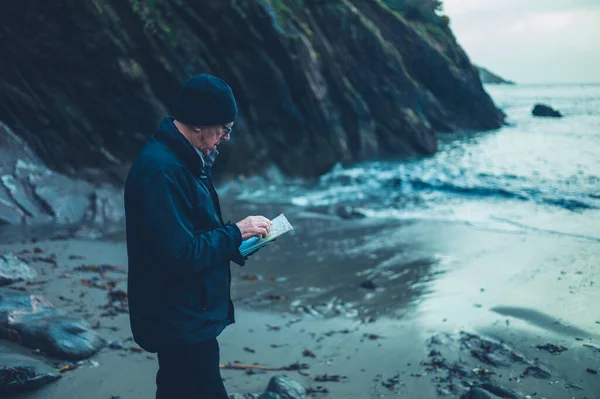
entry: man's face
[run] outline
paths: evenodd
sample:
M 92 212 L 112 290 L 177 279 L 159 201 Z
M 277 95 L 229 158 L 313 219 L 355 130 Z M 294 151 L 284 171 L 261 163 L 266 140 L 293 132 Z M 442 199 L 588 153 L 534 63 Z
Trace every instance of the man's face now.
M 230 132 L 234 123 L 233 122 L 223 125 L 199 127 L 194 127 L 195 134 L 191 137 L 191 144 L 206 155 L 208 155 L 215 150 L 222 140 L 227 141 L 230 139 Z

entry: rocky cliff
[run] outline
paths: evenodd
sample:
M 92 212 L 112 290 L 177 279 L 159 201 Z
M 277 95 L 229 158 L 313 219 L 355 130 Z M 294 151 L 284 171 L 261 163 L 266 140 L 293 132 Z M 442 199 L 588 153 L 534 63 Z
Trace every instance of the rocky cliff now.
M 208 72 L 222 77 L 231 85 L 237 97 L 241 113 L 233 132 L 232 145 L 225 146 L 217 165 L 221 176 L 257 173 L 273 163 L 288 175 L 315 176 L 328 171 L 335 163 L 377 157 L 435 153 L 437 131 L 498 128 L 504 117 L 483 89 L 476 70 L 454 38 L 445 19 L 432 13 L 429 18 L 403 14 L 398 8 L 390 9 L 382 0 L 54 0 L 31 0 L 6 3 L 0 16 L 0 44 L 4 60 L 0 64 L 0 120 L 16 133 L 50 169 L 93 182 L 108 179 L 121 183 L 131 160 L 166 112 L 181 81 L 195 73 Z

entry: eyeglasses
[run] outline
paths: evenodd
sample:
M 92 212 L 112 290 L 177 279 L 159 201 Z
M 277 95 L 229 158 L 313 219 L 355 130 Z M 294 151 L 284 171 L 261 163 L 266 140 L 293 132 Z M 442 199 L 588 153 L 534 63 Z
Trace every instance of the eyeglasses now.
M 222 137 L 224 137 L 230 134 L 232 130 L 232 127 L 229 127 L 225 125 L 221 125 L 222 129 L 223 127 L 224 133 L 223 132 Z

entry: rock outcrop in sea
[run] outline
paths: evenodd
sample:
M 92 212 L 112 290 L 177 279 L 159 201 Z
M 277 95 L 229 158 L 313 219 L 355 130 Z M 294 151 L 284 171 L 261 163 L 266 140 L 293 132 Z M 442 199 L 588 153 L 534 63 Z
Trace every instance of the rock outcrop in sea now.
M 544 117 L 549 117 L 560 118 L 564 116 L 559 112 L 561 111 L 556 110 L 550 106 L 545 104 L 535 104 L 533 109 L 532 110 L 532 114 L 533 116 Z

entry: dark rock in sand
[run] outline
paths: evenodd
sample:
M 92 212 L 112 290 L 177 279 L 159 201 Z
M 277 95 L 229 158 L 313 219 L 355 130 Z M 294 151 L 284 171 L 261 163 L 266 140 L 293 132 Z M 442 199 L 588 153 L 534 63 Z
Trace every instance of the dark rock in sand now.
M 108 347 L 111 349 L 120 350 L 124 349 L 124 348 L 123 344 L 119 341 L 111 341 L 108 343 Z
M 466 377 L 471 374 L 472 370 L 467 367 L 467 365 L 459 364 L 461 363 L 456 362 L 449 366 L 446 363 L 444 359 L 439 360 L 432 362 L 441 368 L 447 368 L 450 376 L 457 377 L 461 378 Z
M 498 397 L 492 394 L 485 390 L 478 388 L 471 388 L 471 389 L 460 397 L 460 399 L 499 399 Z
M 551 373 L 546 369 L 543 367 L 539 365 L 532 365 L 534 366 L 530 366 L 524 371 L 523 376 L 532 376 L 539 379 L 548 379 L 551 377 Z
M 20 354 L 8 352 L 3 349 L 0 352 L 0 397 L 4 397 L 4 394 L 11 394 L 33 390 L 61 378 L 61 375 L 53 368 L 36 359 L 31 358 Z
M 487 352 L 487 348 L 486 350 L 473 349 L 471 351 L 471 355 L 484 363 L 492 366 L 501 367 L 507 367 L 511 365 L 509 358 L 507 358 L 502 354 L 498 354 L 491 352 Z
M 518 394 L 511 390 L 491 383 L 487 383 L 481 385 L 477 387 L 473 387 L 467 392 L 461 396 L 461 399 L 523 399 Z
M 11 253 L 0 255 L 0 286 L 7 285 L 17 281 L 30 281 L 35 279 L 37 275 L 36 271 L 30 267 L 13 254 Z
M 444 381 L 445 388 L 458 395 L 455 388 L 471 386 L 470 390 L 462 395 L 461 399 L 484 398 L 498 398 L 520 399 L 518 394 L 493 382 L 492 376 L 498 374 L 493 370 L 482 369 L 480 361 L 497 367 L 510 367 L 517 363 L 522 363 L 532 367 L 529 371 L 536 372 L 541 376 L 545 370 L 539 365 L 537 369 L 533 369 L 534 362 L 517 353 L 506 344 L 481 337 L 477 335 L 461 331 L 459 334 L 442 333 L 431 337 L 428 343 L 430 350 L 430 361 L 422 363 L 437 372 L 444 370 L 448 373 L 438 381 Z M 443 353 L 460 353 L 464 351 L 470 353 L 472 358 L 465 358 L 459 355 L 459 362 L 450 362 L 444 359 Z M 455 383 L 455 379 L 459 379 L 461 384 Z
M 257 397 L 259 398 L 257 399 L 280 399 L 282 398 L 279 394 L 271 392 L 266 392 Z
M 229 395 L 229 399 L 257 399 L 261 397 L 261 395 L 257 394 L 250 393 L 244 394 L 235 393 Z M 277 394 L 272 394 L 275 395 Z
M 298 382 L 292 379 L 286 377 L 280 376 L 275 376 L 271 378 L 266 389 L 266 393 L 274 393 L 278 395 L 272 399 L 280 398 L 283 399 L 302 399 L 306 398 L 306 389 Z M 260 399 L 266 399 L 261 395 Z
M 547 105 L 543 104 L 536 104 L 533 109 L 531 113 L 535 116 L 544 117 L 554 117 L 558 118 L 562 117 L 562 114 L 558 111 Z
M 39 349 L 44 353 L 57 358 L 72 360 L 78 360 L 90 357 L 105 345 L 105 340 L 94 331 L 87 321 L 73 317 L 55 307 L 41 296 L 29 295 L 17 295 L 4 290 L 0 290 L 0 338 L 12 340 L 32 349 Z
M 460 332 L 460 341 L 464 348 L 470 350 L 472 356 L 485 363 L 494 366 L 501 366 L 506 367 L 516 363 L 529 363 L 529 361 L 522 355 L 515 352 L 506 344 L 479 337 L 477 335 L 464 332 Z
M 506 399 L 522 399 L 521 396 L 512 390 L 498 385 L 493 383 L 485 383 L 478 386 L 481 388 L 501 398 Z
M 569 349 L 565 347 L 564 346 L 552 344 L 548 343 L 548 344 L 541 345 L 537 345 L 536 348 L 542 350 L 546 351 L 552 354 L 559 354 Z

